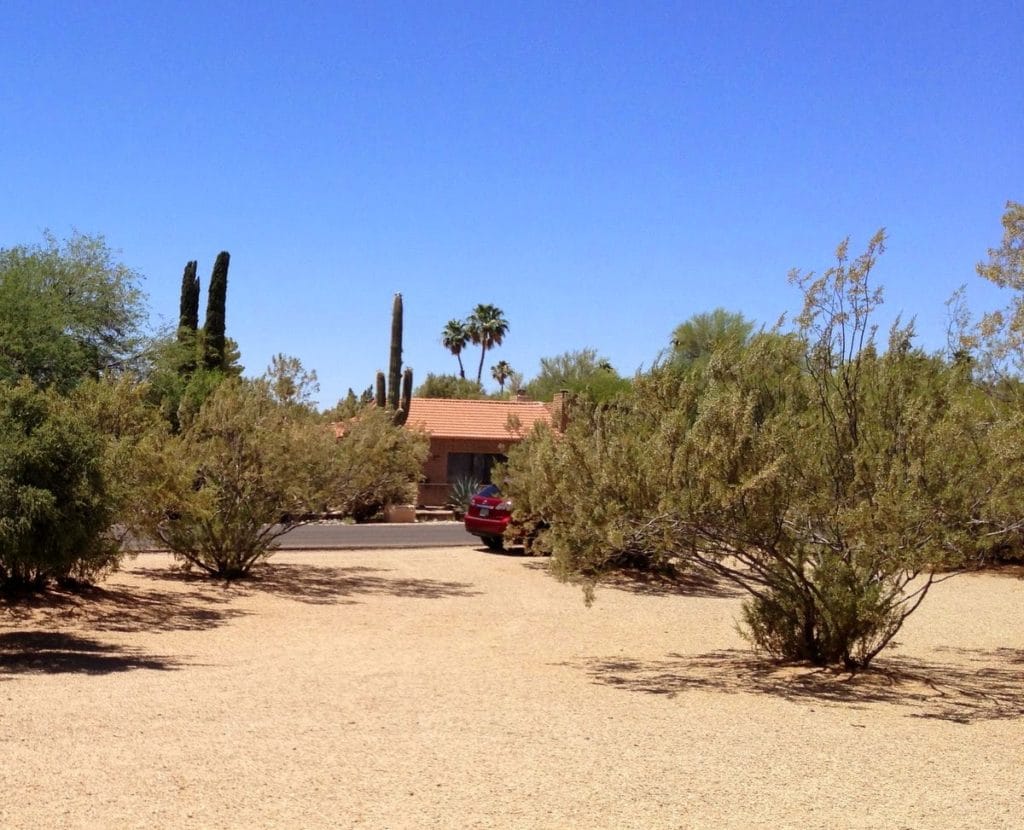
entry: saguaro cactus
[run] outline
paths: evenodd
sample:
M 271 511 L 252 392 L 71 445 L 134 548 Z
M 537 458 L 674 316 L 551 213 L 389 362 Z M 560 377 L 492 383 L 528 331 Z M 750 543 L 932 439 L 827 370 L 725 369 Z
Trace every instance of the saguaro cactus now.
M 395 293 L 393 304 L 388 378 L 379 370 L 376 377 L 376 403 L 378 407 L 390 409 L 393 413 L 393 421 L 397 426 L 405 423 L 409 414 L 413 381 L 412 369 L 407 367 L 403 372 L 401 366 L 402 358 L 403 310 L 401 293 Z

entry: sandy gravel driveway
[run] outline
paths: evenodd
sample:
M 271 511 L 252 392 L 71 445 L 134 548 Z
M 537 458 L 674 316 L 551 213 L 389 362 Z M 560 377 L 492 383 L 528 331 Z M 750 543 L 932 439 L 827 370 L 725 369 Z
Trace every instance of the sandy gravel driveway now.
M 941 585 L 904 630 L 899 647 L 877 662 L 880 671 L 853 678 L 802 669 L 776 669 L 752 657 L 734 629 L 740 599 L 729 592 L 697 587 L 682 597 L 639 585 L 602 589 L 593 608 L 584 607 L 579 590 L 550 579 L 543 560 L 488 554 L 475 549 L 279 554 L 258 582 L 225 587 L 171 573 L 165 555 L 142 555 L 87 600 L 73 598 L 0 614 L 0 828 L 676 828 L 1024 828 L 1024 582 L 1018 573 L 963 576 Z

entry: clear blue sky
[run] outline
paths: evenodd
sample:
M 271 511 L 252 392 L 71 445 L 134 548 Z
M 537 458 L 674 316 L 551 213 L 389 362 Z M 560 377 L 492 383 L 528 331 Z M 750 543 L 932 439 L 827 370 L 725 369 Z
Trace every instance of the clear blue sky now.
M 392 294 L 405 297 L 405 361 L 418 376 L 457 369 L 438 339 L 445 322 L 486 301 L 504 309 L 511 332 L 486 365 L 503 358 L 530 378 L 542 356 L 593 346 L 625 375 L 651 363 L 679 321 L 720 305 L 769 324 L 799 304 L 786 272 L 828 267 L 837 242 L 849 234 L 854 252 L 882 225 L 891 237 L 877 277 L 887 288 L 887 310 L 916 314 L 923 346 L 943 345 L 948 295 L 964 281 L 977 310 L 1000 301 L 974 277 L 973 265 L 999 240 L 1004 203 L 1024 199 L 1024 9 L 1020 2 L 756 3 L 267 3 L 7 2 L 0 41 L 0 246 L 39 242 L 43 231 L 101 233 L 144 276 L 154 323 L 175 321 L 182 267 L 197 258 L 204 289 L 217 251 L 231 251 L 227 323 L 249 373 L 259 374 L 277 351 L 295 355 L 320 374 L 322 405 L 370 384 L 377 368 L 386 368 Z

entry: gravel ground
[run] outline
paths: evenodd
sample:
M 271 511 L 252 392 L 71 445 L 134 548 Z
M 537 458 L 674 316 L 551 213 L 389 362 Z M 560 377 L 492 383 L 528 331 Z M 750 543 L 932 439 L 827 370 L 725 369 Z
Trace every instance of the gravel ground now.
M 584 607 L 579 589 L 550 579 L 544 560 L 457 549 L 278 554 L 257 581 L 227 587 L 173 573 L 166 555 L 141 555 L 86 598 L 58 597 L 25 609 L 0 609 L 0 826 L 4 828 L 689 828 L 1024 828 L 1024 583 L 1019 572 L 960 576 L 938 586 L 873 671 L 858 676 L 775 666 L 753 657 L 734 628 L 741 598 L 726 590 L 696 586 L 681 594 L 638 583 L 600 589 L 594 606 Z

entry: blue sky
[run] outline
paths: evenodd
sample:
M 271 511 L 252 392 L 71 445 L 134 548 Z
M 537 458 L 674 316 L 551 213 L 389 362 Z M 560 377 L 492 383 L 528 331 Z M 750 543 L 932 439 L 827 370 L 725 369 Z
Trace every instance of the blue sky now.
M 720 305 L 769 324 L 800 303 L 785 277 L 791 268 L 822 270 L 845 235 L 857 252 L 880 226 L 891 236 L 876 277 L 886 288 L 886 314 L 917 315 L 922 345 L 943 346 L 948 295 L 966 281 L 972 307 L 980 311 L 1003 301 L 974 276 L 974 264 L 1000 239 L 1003 204 L 1024 198 L 1024 7 L 1019 3 L 272 3 L 8 2 L 0 36 L 0 246 L 39 242 L 43 231 L 101 233 L 144 278 L 154 325 L 175 320 L 182 267 L 197 258 L 204 289 L 218 250 L 231 251 L 227 323 L 249 373 L 260 374 L 277 351 L 295 355 L 320 375 L 322 405 L 370 384 L 377 368 L 386 368 L 392 294 L 404 293 L 406 360 L 418 377 L 458 368 L 438 340 L 445 322 L 484 302 L 500 306 L 511 324 L 506 344 L 491 355 L 532 377 L 542 356 L 593 346 L 625 375 L 650 364 L 679 322 Z

